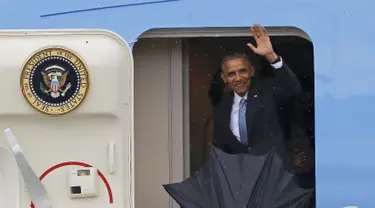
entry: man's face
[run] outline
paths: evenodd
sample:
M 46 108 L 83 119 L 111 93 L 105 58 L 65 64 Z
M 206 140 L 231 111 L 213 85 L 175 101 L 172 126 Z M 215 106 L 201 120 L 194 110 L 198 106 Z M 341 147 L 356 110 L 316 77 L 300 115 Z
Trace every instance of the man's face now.
M 237 94 L 240 96 L 244 96 L 248 90 L 251 82 L 251 77 L 254 76 L 254 71 L 253 69 L 245 59 L 241 58 L 236 58 L 238 59 L 234 59 L 226 61 L 224 65 L 225 66 L 222 73 L 222 78 L 227 85 Z

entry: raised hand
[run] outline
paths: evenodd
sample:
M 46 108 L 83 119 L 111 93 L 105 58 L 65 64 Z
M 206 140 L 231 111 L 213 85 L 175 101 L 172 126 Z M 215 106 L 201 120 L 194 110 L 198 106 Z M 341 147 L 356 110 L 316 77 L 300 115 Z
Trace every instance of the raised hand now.
M 271 62 L 275 59 L 277 58 L 277 56 L 274 51 L 271 42 L 269 35 L 266 29 L 258 24 L 254 24 L 254 25 L 255 26 L 250 29 L 255 39 L 257 47 L 256 47 L 250 43 L 247 44 L 249 48 L 253 50 L 256 54 L 263 56 L 268 60 Z

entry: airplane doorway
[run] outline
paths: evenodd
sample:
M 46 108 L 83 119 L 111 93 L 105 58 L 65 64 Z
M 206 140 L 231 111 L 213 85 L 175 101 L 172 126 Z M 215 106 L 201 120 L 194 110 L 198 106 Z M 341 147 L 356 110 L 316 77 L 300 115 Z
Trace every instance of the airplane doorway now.
M 208 154 L 209 148 L 210 127 L 210 123 L 212 108 L 211 101 L 209 97 L 210 86 L 219 68 L 222 55 L 228 52 L 243 52 L 250 51 L 245 44 L 249 41 L 249 37 L 229 37 L 213 38 L 190 38 L 185 40 L 184 44 L 188 59 L 189 92 L 190 98 L 189 113 L 190 119 L 189 123 L 190 127 L 189 135 L 190 163 L 190 175 L 198 170 L 203 164 Z M 291 124 L 290 120 L 298 121 L 300 129 L 304 132 L 300 136 L 308 139 L 312 153 L 312 157 L 315 155 L 314 128 L 314 84 L 313 45 L 310 41 L 300 37 L 294 36 L 280 36 L 271 38 L 275 50 L 288 64 L 298 77 L 302 85 L 303 89 L 302 95 L 286 104 L 281 111 L 281 122 L 285 127 L 286 138 L 291 138 L 294 134 L 290 128 Z M 312 164 L 311 169 L 297 172 L 298 178 L 301 186 L 305 188 L 315 188 L 315 163 L 313 158 L 309 158 Z M 258 71 L 258 76 L 264 77 L 271 76 L 272 71 L 266 61 L 254 55 L 249 54 L 252 63 Z M 296 107 L 301 110 L 295 112 Z
M 183 29 L 157 29 L 149 31 L 143 34 L 133 47 L 134 61 L 134 143 L 135 201 L 136 207 L 179 207 L 176 203 L 164 190 L 162 184 L 181 182 L 200 167 L 205 158 L 205 122 L 211 113 L 211 104 L 208 96 L 208 92 L 213 73 L 219 66 L 221 51 L 226 50 L 248 50 L 245 46 L 246 41 L 253 39 L 248 36 L 248 28 L 187 28 Z M 269 28 L 275 49 L 288 63 L 296 72 L 305 87 L 307 94 L 313 94 L 313 54 L 312 43 L 298 36 L 308 38 L 304 32 L 295 28 L 278 28 Z M 267 64 L 254 59 L 254 64 Z M 262 72 L 263 76 L 269 76 L 266 70 Z M 308 120 L 313 124 L 314 118 Z M 309 125 L 313 134 L 313 126 Z

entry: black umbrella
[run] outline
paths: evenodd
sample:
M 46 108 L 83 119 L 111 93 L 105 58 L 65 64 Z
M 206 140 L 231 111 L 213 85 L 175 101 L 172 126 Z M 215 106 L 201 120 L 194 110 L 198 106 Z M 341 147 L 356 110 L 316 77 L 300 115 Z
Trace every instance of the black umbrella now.
M 245 154 L 228 154 L 214 147 L 213 147 L 208 160 L 204 165 L 196 174 L 180 183 L 170 184 L 164 185 L 165 190 L 169 193 L 182 208 L 304 208 L 308 206 L 312 191 L 300 188 L 295 181 L 294 174 L 285 170 L 282 159 L 278 155 L 274 149 L 267 153 L 262 155 L 257 155 L 249 153 Z

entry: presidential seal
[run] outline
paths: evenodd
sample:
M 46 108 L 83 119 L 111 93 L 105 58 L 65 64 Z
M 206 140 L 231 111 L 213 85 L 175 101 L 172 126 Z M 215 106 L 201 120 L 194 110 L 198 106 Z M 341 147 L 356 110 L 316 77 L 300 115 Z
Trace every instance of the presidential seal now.
M 65 114 L 77 108 L 83 101 L 88 91 L 89 83 L 89 78 L 87 68 L 83 60 L 74 53 L 62 48 L 47 48 L 32 55 L 27 61 L 23 68 L 21 76 L 21 86 L 23 94 L 26 99 L 36 110 L 49 115 L 60 115 Z

